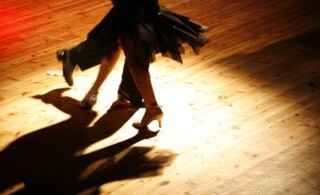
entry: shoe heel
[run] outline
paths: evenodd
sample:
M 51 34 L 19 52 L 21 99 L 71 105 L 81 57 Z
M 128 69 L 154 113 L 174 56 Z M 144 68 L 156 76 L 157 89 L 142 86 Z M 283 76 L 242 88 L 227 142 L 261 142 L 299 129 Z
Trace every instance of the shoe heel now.
M 155 106 L 151 107 L 147 107 L 147 111 L 145 113 L 141 122 L 137 122 L 133 123 L 133 127 L 135 127 L 137 129 L 143 129 L 148 128 L 148 126 L 151 122 L 155 120 L 157 121 L 160 128 L 162 127 L 162 123 L 163 113 L 159 107 L 160 106 Z M 152 109 L 154 111 L 148 111 L 148 109 Z M 159 110 L 154 110 L 157 109 Z
M 163 113 L 159 115 L 156 117 L 156 119 L 158 122 L 159 127 L 161 128 L 162 126 Z
M 58 50 L 56 53 L 57 60 L 60 61 L 66 60 L 66 52 L 68 51 L 64 50 Z

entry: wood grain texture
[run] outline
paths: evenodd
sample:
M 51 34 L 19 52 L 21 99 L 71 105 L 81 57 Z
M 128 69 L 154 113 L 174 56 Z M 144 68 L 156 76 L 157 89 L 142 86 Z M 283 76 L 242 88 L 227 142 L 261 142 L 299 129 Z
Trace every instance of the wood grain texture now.
M 182 195 L 243 194 L 247 195 L 292 194 L 302 194 L 315 195 L 320 194 L 320 96 L 320 2 L 316 0 L 242 0 L 204 0 L 200 1 L 182 0 L 160 0 L 161 4 L 174 11 L 188 16 L 192 19 L 209 27 L 210 42 L 195 56 L 187 46 L 183 65 L 159 56 L 150 69 L 156 94 L 165 114 L 162 129 L 156 137 L 143 140 L 131 124 L 142 117 L 144 110 L 132 108 L 115 109 L 111 106 L 116 99 L 118 86 L 120 82 L 124 57 L 122 53 L 114 70 L 101 89 L 98 102 L 91 112 L 80 110 L 77 105 L 95 79 L 97 66 L 84 72 L 77 70 L 74 75 L 75 85 L 70 89 L 61 76 L 49 76 L 48 71 L 61 71 L 61 65 L 55 58 L 55 50 L 73 47 L 86 38 L 86 34 L 99 22 L 111 7 L 111 1 L 93 0 L 49 0 L 43 1 L 37 0 L 1 0 L 0 5 L 0 65 L 0 193 L 9 194 L 19 191 L 47 194 L 63 189 L 65 194 L 81 193 L 88 194 L 171 194 Z

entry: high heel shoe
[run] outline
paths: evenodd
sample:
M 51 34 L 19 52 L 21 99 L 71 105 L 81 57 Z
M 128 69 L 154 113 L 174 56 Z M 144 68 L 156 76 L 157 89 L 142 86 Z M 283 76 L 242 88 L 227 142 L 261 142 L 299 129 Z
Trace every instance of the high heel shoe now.
M 157 120 L 158 122 L 159 127 L 161 128 L 162 123 L 163 113 L 159 106 L 152 106 L 150 107 L 146 107 L 146 111 L 141 121 L 142 122 L 137 122 L 133 123 L 133 127 L 137 129 L 148 129 L 148 126 L 152 121 Z
M 90 95 L 89 95 L 87 99 L 87 95 L 85 99 L 79 102 L 78 106 L 83 109 L 87 110 L 91 110 L 94 105 L 95 105 L 97 101 L 97 97 L 98 93 L 94 93 Z
M 59 50 L 56 52 L 56 56 L 58 60 L 58 61 L 62 61 L 63 67 L 63 75 L 65 79 L 65 80 L 69 86 L 72 86 L 73 84 L 73 78 L 72 76 L 74 71 L 76 67 L 76 65 L 71 62 L 69 55 L 69 51 L 67 50 Z

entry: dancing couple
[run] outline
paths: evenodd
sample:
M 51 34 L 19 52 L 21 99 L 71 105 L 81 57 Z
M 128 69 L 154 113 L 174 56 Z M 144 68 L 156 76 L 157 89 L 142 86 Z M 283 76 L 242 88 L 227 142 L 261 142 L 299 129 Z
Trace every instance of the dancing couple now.
M 173 12 L 158 4 L 158 0 L 112 0 L 113 6 L 103 19 L 88 33 L 87 39 L 75 47 L 68 50 L 66 49 L 57 51 L 57 58 L 63 63 L 63 75 L 67 83 L 71 86 L 73 85 L 73 73 L 77 65 L 83 71 L 87 69 L 100 64 L 99 72 L 94 83 L 83 99 L 79 104 L 80 108 L 91 109 L 96 102 L 99 89 L 112 70 L 118 60 L 121 49 L 123 50 L 125 57 L 122 79 L 118 92 L 118 100 L 127 102 L 134 106 L 145 107 L 146 110 L 140 122 L 135 122 L 132 126 L 138 129 L 148 128 L 148 126 L 152 121 L 158 120 L 160 128 L 163 113 L 157 102 L 152 85 L 149 70 L 149 65 L 155 61 L 155 55 L 159 53 L 165 56 L 182 63 L 182 59 L 181 55 L 184 49 L 182 44 L 186 43 L 193 49 L 194 53 L 198 54 L 200 48 L 208 42 L 208 38 L 201 34 L 208 29 L 204 26 L 191 20 L 187 17 Z

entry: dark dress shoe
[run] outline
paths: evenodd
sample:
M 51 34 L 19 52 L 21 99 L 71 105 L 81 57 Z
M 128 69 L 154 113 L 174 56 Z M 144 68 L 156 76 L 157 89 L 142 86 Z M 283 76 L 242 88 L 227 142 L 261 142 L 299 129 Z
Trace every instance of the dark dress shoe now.
M 71 63 L 68 50 L 60 50 L 56 52 L 57 58 L 60 61 L 62 61 L 63 67 L 63 75 L 65 79 L 65 80 L 69 86 L 72 86 L 73 84 L 73 78 L 72 76 L 75 69 L 76 65 Z
M 118 93 L 118 100 L 122 102 L 129 102 L 132 106 L 137 107 L 145 107 L 145 104 L 143 100 L 141 99 L 143 98 L 133 98 L 123 92 L 119 90 Z

